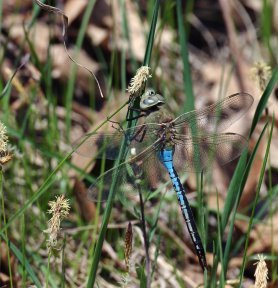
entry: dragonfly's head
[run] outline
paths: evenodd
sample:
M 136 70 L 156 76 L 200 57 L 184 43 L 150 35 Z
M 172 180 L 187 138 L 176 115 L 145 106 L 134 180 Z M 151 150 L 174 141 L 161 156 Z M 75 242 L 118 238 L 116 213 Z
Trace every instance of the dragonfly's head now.
M 156 93 L 154 89 L 147 89 L 145 93 L 142 96 L 140 102 L 140 109 L 144 111 L 147 110 L 148 110 L 153 107 L 165 104 L 165 100 L 163 96 L 159 94 Z

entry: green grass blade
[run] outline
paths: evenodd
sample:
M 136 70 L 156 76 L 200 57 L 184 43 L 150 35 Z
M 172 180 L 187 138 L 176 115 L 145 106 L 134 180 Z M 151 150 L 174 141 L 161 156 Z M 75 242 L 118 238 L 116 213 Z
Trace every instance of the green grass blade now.
M 0 233 L 3 233 L 12 223 L 12 222 L 23 214 L 29 206 L 39 199 L 49 187 L 53 184 L 55 179 L 54 178 L 55 176 L 72 155 L 78 147 L 74 147 L 76 148 L 74 149 L 63 158 L 56 167 L 50 174 L 44 182 L 37 191 L 23 206 L 23 207 L 10 217 L 8 222 L 0 229 Z M 126 106 L 126 103 L 125 103 L 113 113 L 109 116 L 108 115 L 107 120 L 106 120 L 99 125 L 93 132 L 88 135 L 90 135 L 98 130 L 104 125 L 106 124 L 109 119 L 110 119 L 116 114 L 125 106 Z M 79 145 L 79 146 L 83 144 L 87 139 L 86 136 L 83 141 Z
M 276 68 L 272 74 L 272 76 L 261 98 L 259 102 L 256 110 L 253 119 L 250 131 L 249 137 L 251 136 L 254 131 L 257 124 L 260 119 L 263 112 L 266 107 L 267 103 L 272 91 L 275 87 L 278 80 L 278 68 Z
M 242 153 L 242 154 L 239 160 L 236 168 L 229 186 L 223 210 L 221 220 L 221 231 L 223 232 L 228 222 L 229 217 L 235 204 L 234 200 L 237 196 L 239 192 L 238 185 L 241 181 L 245 170 L 248 152 L 247 147 Z
M 150 66 L 150 62 L 151 56 L 154 40 L 155 33 L 158 16 L 160 1 L 161 0 L 156 0 L 154 8 L 153 13 L 152 21 L 149 34 L 148 37 L 146 49 L 143 65 L 146 66 Z
M 182 11 L 183 11 L 182 6 L 182 0 L 177 0 L 176 5 L 177 20 L 179 41 L 181 49 L 181 54 L 183 65 L 183 82 L 184 92 L 186 96 L 186 100 L 184 104 L 182 113 L 191 111 L 195 109 L 195 104 L 193 86 L 190 67 L 189 58 L 189 52 L 187 42 L 187 33 L 189 29 L 188 24 L 185 29 Z M 197 225 L 199 228 L 202 236 L 204 248 L 205 250 L 206 244 L 204 240 L 204 236 L 206 233 L 204 222 L 204 213 L 203 204 L 202 191 L 201 187 L 202 185 L 200 177 L 196 177 L 198 195 L 197 202 L 198 206 Z M 191 125 L 192 134 L 195 135 L 199 132 L 196 129 L 194 124 Z M 188 12 L 190 13 L 192 6 L 192 1 L 187 3 Z M 197 157 L 199 154 L 198 148 L 195 146 L 194 153 L 194 157 Z
M 87 287 L 93 287 L 96 279 L 96 275 L 98 266 L 100 259 L 102 248 L 106 233 L 108 224 L 112 209 L 117 189 L 117 184 L 118 180 L 115 173 L 114 177 L 113 177 L 109 193 L 109 197 L 107 201 L 104 214 L 102 223 L 99 234 L 99 237 L 97 241 L 92 263 L 87 284 Z M 156 26 L 160 1 L 157 0 L 154 8 L 152 22 L 149 34 L 145 55 L 144 60 L 144 65 L 149 65 L 150 61 L 151 53 L 153 45 Z M 123 159 L 127 152 L 126 138 L 124 139 L 119 153 L 118 159 L 115 164 L 116 165 Z M 135 125 L 136 121 L 129 121 L 128 128 L 129 128 Z M 129 118 L 129 111 L 127 116 Z
M 87 287 L 94 287 L 94 282 L 95 284 L 97 270 L 102 250 L 102 248 L 106 233 L 109 220 L 113 206 L 114 200 L 116 194 L 117 188 L 117 177 L 115 176 L 117 172 L 115 168 L 115 175 L 113 175 L 113 177 L 110 190 L 105 209 L 101 226 L 98 239 L 96 245 L 95 251 L 94 252 L 92 264 L 90 270 L 89 276 L 87 284 Z M 115 164 L 116 165 L 120 164 L 120 160 L 124 157 L 125 150 L 126 152 L 125 144 L 126 144 L 124 140 L 124 144 L 121 147 L 119 154 L 119 156 Z
M 183 21 L 182 8 L 182 2 L 181 0 L 177 0 L 176 6 L 177 10 L 178 29 L 179 35 L 179 40 L 181 48 L 181 53 L 183 64 L 183 74 L 184 92 L 186 96 L 185 106 L 184 104 L 183 112 L 187 112 L 195 109 L 193 88 L 191 74 L 189 60 L 189 55 L 187 43 L 187 37 Z
M 40 7 L 34 3 L 33 4 L 33 9 L 31 18 L 28 24 L 28 29 L 30 29 L 34 24 L 35 23 L 40 12 Z M 47 2 L 45 0 L 41 0 L 42 4 L 43 3 Z
M 50 175 L 44 183 L 36 193 L 26 202 L 25 203 L 22 208 L 13 214 L 9 219 L 9 220 L 3 227 L 0 231 L 0 233 L 4 233 L 2 232 L 9 227 L 13 221 L 22 215 L 30 205 L 39 199 L 51 186 L 55 181 L 55 178 L 53 178 L 54 174 L 56 174 L 57 170 L 55 169 Z M 62 162 L 61 165 L 63 164 Z
M 218 239 L 218 243 L 222 243 L 222 237 L 220 221 L 220 217 L 219 202 L 219 197 L 218 190 L 216 194 L 217 198 L 217 227 L 218 227 L 217 231 Z M 225 270 L 221 269 L 220 276 L 220 286 L 223 287 L 225 282 L 225 278 L 224 271 Z M 223 250 L 222 245 L 219 245 L 218 248 L 218 252 L 220 260 L 220 263 L 223 263 Z
M 223 233 L 227 224 L 233 208 L 236 202 L 234 201 L 235 197 L 239 201 L 241 195 L 242 189 L 238 189 L 238 183 L 245 184 L 246 180 L 244 180 L 245 175 L 247 178 L 246 169 L 252 168 L 248 166 L 245 168 L 247 157 L 247 149 L 245 149 L 242 154 L 240 158 L 234 174 L 233 175 L 231 182 L 229 186 L 225 203 L 222 215 L 221 222 L 221 228 Z M 278 80 L 278 68 L 273 73 L 271 78 L 265 90 L 257 107 L 252 123 L 249 135 L 250 138 L 267 104 L 268 99 Z M 230 243 L 227 242 L 227 244 L 224 256 L 224 269 L 227 269 L 228 254 L 229 248 Z M 218 257 L 216 257 L 216 264 L 218 260 Z M 228 241 L 231 240 L 228 236 Z M 213 269 L 216 269 L 215 265 Z
M 136 270 L 137 275 L 140 282 L 140 288 L 146 288 L 147 286 L 147 279 L 145 273 L 144 265 L 140 265 L 142 266 L 139 266 Z
M 273 117 L 270 131 L 266 150 L 260 174 L 260 176 L 256 191 L 255 199 L 253 205 L 252 211 L 246 235 L 245 247 L 244 250 L 243 262 L 241 266 L 240 279 L 240 285 L 238 286 L 242 286 L 241 285 L 246 264 L 247 252 L 247 250 L 249 242 L 249 238 L 253 223 L 253 220 L 259 197 L 259 193 L 262 185 L 265 173 L 267 163 L 269 155 L 271 140 L 272 140 L 272 136 L 274 124 L 274 117 Z
M 263 1 L 261 16 L 261 36 L 265 45 L 269 51 L 269 54 L 274 58 L 273 52 L 274 53 L 275 53 L 272 48 L 271 44 L 272 28 L 272 21 L 273 17 L 276 17 L 273 14 L 274 8 L 275 10 L 274 3 L 276 1 L 263 0 L 262 3 Z
M 229 256 L 233 234 L 233 229 L 236 215 L 236 211 L 239 204 L 242 193 L 248 177 L 250 171 L 257 152 L 258 148 L 266 129 L 268 125 L 268 123 L 266 123 L 254 148 L 246 166 L 246 168 L 242 176 L 238 190 L 236 194 L 237 195 L 234 208 L 232 215 L 229 232 L 225 249 L 224 253 L 223 264 L 223 268 L 226 274 L 227 267 L 229 259 Z
M 160 1 L 161 0 L 156 0 L 155 5 L 153 9 L 153 13 L 152 20 L 148 37 L 147 42 L 145 54 L 143 64 L 143 66 L 147 66 L 150 67 L 151 56 L 153 47 L 155 34 L 158 16 Z M 134 116 L 140 114 L 136 111 L 129 109 L 127 116 L 127 119 L 131 118 L 131 120 Z M 139 97 L 134 101 L 133 106 L 134 108 L 139 109 L 139 104 L 140 100 Z M 137 122 L 137 120 L 134 120 L 129 122 L 130 125 L 129 128 L 135 126 Z
M 36 276 L 29 263 L 26 258 L 27 257 L 24 257 L 18 248 L 11 242 L 10 242 L 2 232 L 0 232 L 0 235 L 3 240 L 7 243 L 12 252 L 13 252 L 15 256 L 22 265 L 24 265 L 25 268 L 30 278 L 36 286 L 37 287 L 42 287 L 42 286 L 39 280 Z

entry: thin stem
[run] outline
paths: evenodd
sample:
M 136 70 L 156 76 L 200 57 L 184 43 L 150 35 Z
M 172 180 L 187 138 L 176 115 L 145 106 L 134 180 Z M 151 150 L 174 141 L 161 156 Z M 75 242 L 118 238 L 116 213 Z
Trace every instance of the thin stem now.
M 189 59 L 189 52 L 187 42 L 187 30 L 189 29 L 185 29 L 184 24 L 182 10 L 182 1 L 178 0 L 176 4 L 177 13 L 178 33 L 179 40 L 181 49 L 181 54 L 183 65 L 183 76 L 184 92 L 186 96 L 186 100 L 184 104 L 183 110 L 186 112 L 190 111 L 195 109 L 194 98 L 194 94 L 191 73 Z
M 51 254 L 49 251 L 48 257 L 47 268 L 46 283 L 46 288 L 48 288 L 49 287 L 48 282 L 49 282 L 50 268 L 50 259 L 51 255 L 49 254 Z
M 62 251 L 62 274 L 61 276 L 62 280 L 61 287 L 64 288 L 65 286 L 66 276 L 65 278 L 66 273 L 65 260 L 65 253 L 66 239 L 67 241 L 66 236 L 66 234 L 64 234 L 63 242 Z
M 4 201 L 3 184 L 3 173 L 1 165 L 0 168 L 0 192 L 2 200 L 2 206 L 3 216 L 3 220 L 4 226 L 6 225 L 5 208 Z M 12 279 L 13 279 L 12 275 L 11 262 L 10 255 L 10 251 L 9 242 L 7 242 L 7 255 L 9 275 L 10 283 L 10 287 L 13 287 L 13 284 Z M 8 240 L 8 236 L 7 229 L 5 229 L 5 235 Z
M 222 243 L 222 239 L 221 234 L 222 236 L 221 227 L 220 215 L 219 202 L 219 194 L 217 189 L 216 193 L 217 201 L 217 225 L 218 243 Z M 221 268 L 220 281 L 221 285 L 225 286 L 225 271 L 222 269 Z M 221 244 L 220 246 L 219 244 L 218 249 L 219 249 L 220 263 L 223 263 L 223 252 Z
M 149 253 L 149 242 L 147 237 L 146 224 L 144 212 L 144 203 L 141 188 L 140 184 L 138 184 L 137 187 L 139 193 L 140 201 L 141 219 L 141 223 L 144 241 L 145 250 L 146 256 L 146 266 L 147 284 L 147 288 L 151 287 L 151 269 Z
M 29 206 L 41 197 L 48 188 L 52 185 L 54 181 L 54 177 L 57 173 L 72 155 L 78 148 L 80 146 L 94 133 L 100 129 L 103 126 L 115 115 L 129 103 L 125 102 L 122 106 L 120 106 L 117 110 L 107 117 L 107 119 L 97 126 L 95 130 L 90 133 L 80 142 L 78 146 L 74 147 L 59 163 L 56 167 L 50 174 L 44 182 L 33 196 L 27 201 L 25 203 L 21 209 L 16 212 L 11 216 L 9 221 L 0 229 L 0 233 L 1 233 L 10 226 L 12 222 L 23 214 Z

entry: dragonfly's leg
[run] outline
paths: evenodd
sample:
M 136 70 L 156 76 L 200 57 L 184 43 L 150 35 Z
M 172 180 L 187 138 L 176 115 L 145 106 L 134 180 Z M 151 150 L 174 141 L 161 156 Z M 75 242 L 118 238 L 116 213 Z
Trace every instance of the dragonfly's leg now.
M 126 133 L 126 132 L 120 123 L 116 121 L 114 121 L 107 119 L 108 121 L 112 123 L 112 127 L 117 130 L 117 131 L 121 133 L 131 142 L 131 141 L 136 139 L 137 142 L 138 140 L 136 138 L 141 132 L 145 127 L 145 126 L 140 127 L 140 129 L 138 129 L 134 135 L 130 135 Z M 143 136 L 141 137 L 139 142 L 142 142 L 143 137 L 144 138 L 146 131 L 144 129 L 143 133 Z
M 146 126 L 142 126 L 143 133 L 141 134 L 141 138 L 137 141 L 142 142 L 146 134 L 146 129 L 147 131 Z
M 133 108 L 128 109 L 131 110 L 135 111 L 140 112 L 140 114 L 132 117 L 126 117 L 126 121 L 130 121 L 138 119 L 147 115 L 145 113 L 141 113 L 143 112 L 139 109 Z
M 135 108 L 131 106 L 128 108 L 128 109 L 132 111 L 141 112 L 142 112 L 140 108 Z
M 143 125 L 136 131 L 136 133 L 130 137 L 131 142 L 132 140 L 136 140 L 138 142 L 142 142 L 145 136 L 146 132 L 146 127 L 147 126 Z M 140 139 L 138 136 L 140 135 Z M 139 134 L 141 133 L 141 135 Z
M 120 132 L 124 134 L 124 130 L 122 126 L 119 122 L 115 121 L 113 121 L 107 118 L 107 121 L 111 123 L 112 123 L 112 128 L 113 128 Z M 116 126 L 113 125 L 118 125 Z

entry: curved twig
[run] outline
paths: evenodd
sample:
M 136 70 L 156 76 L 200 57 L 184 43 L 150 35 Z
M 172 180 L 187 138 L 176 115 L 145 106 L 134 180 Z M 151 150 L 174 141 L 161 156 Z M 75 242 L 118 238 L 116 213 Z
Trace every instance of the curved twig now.
M 59 15 L 62 16 L 63 20 L 63 31 L 62 35 L 63 39 L 63 42 L 66 53 L 71 61 L 73 62 L 78 66 L 87 70 L 94 78 L 95 79 L 97 84 L 102 98 L 104 98 L 99 82 L 95 74 L 89 68 L 84 65 L 80 64 L 75 60 L 72 57 L 68 51 L 66 41 L 67 43 L 67 38 L 68 22 L 68 18 L 66 14 L 61 10 L 58 8 L 45 4 L 38 0 L 34 0 L 37 4 L 39 6 L 44 10 L 48 12 L 51 12 Z

